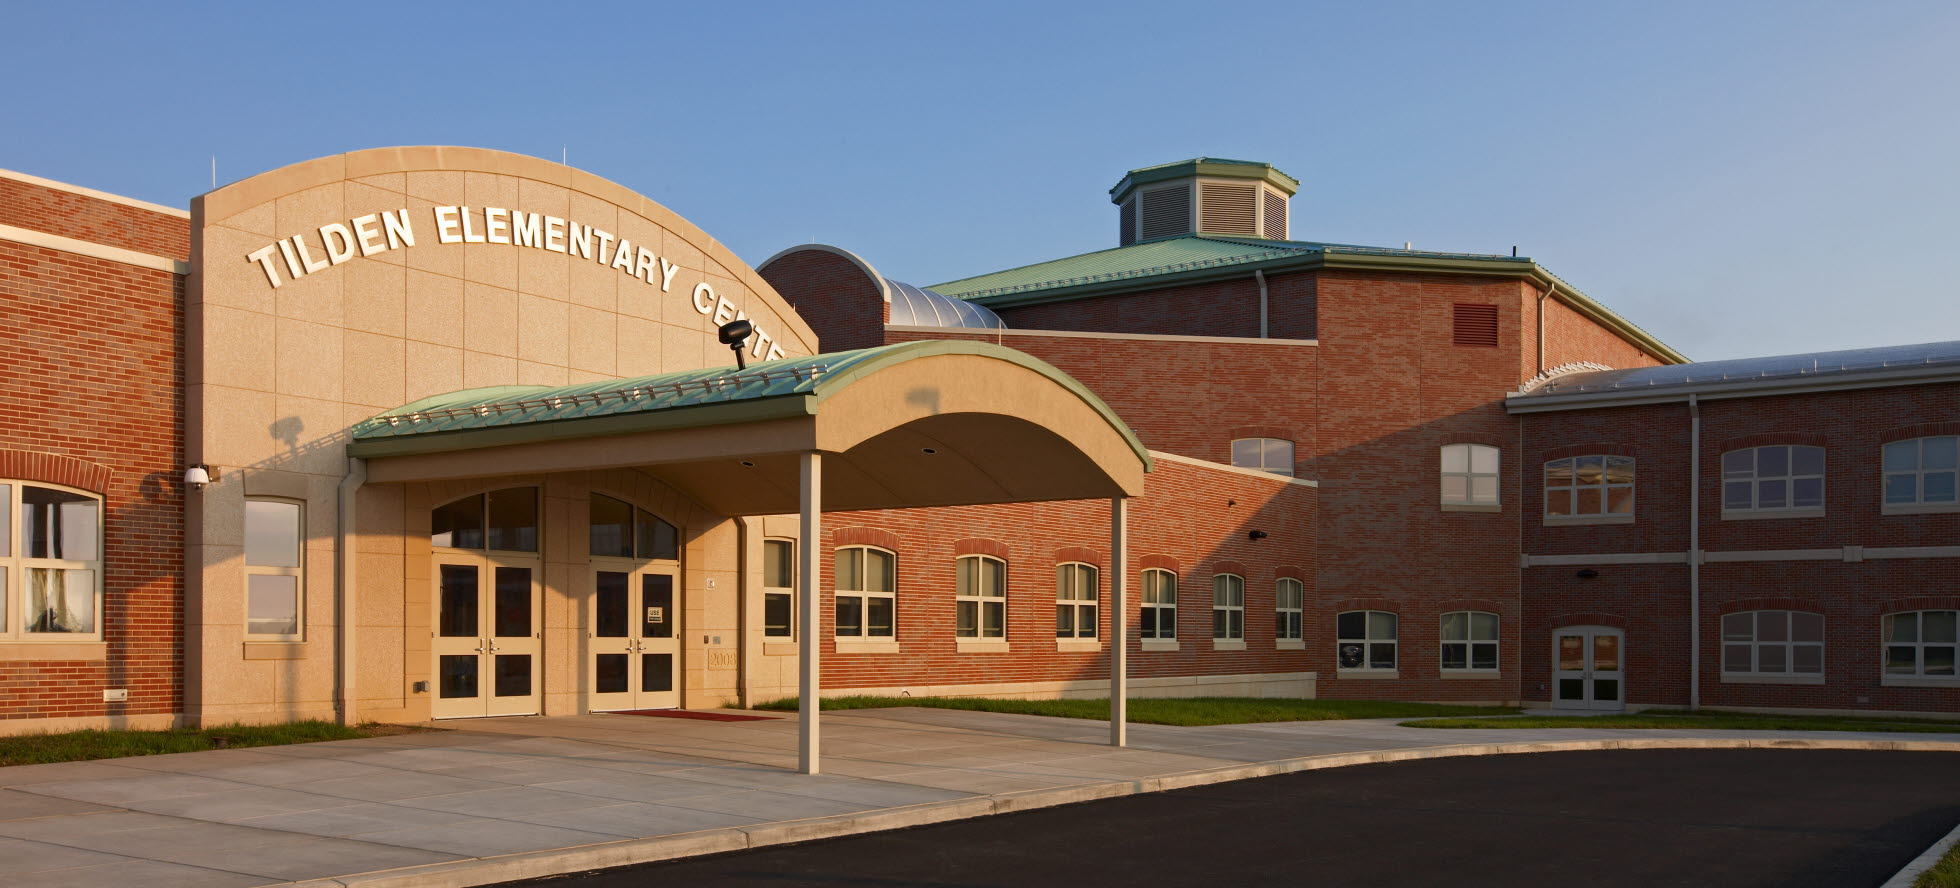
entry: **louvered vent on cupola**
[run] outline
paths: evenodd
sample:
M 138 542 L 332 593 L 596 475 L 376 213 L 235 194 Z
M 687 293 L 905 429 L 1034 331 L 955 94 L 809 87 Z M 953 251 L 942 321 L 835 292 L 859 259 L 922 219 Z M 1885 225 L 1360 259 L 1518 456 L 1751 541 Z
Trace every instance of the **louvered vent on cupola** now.
M 1111 191 L 1112 201 L 1119 206 L 1119 237 L 1122 245 L 1168 237 L 1203 234 L 1282 240 L 1289 238 L 1288 201 L 1297 190 L 1298 181 L 1264 163 L 1208 158 L 1197 159 L 1132 170 Z

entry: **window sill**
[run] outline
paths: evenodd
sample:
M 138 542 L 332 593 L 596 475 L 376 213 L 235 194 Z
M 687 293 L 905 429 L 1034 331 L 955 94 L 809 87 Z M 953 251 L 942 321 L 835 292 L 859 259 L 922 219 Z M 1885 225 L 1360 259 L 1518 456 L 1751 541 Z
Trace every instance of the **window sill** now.
M 1499 670 L 1459 669 L 1442 669 L 1439 677 L 1444 680 L 1496 680 L 1502 677 Z
M 1176 652 L 1181 649 L 1179 643 L 1176 639 L 1141 639 L 1141 651 L 1150 652 Z
M 1960 687 L 1960 676 L 1920 676 L 1884 675 L 1881 682 L 1882 686 L 1893 687 L 1954 688 Z
M 246 641 L 243 646 L 244 650 L 243 659 L 248 660 L 298 660 L 306 658 L 306 644 L 302 642 L 272 641 Z
M 963 638 L 955 637 L 956 646 L 958 653 L 1005 653 L 1010 651 L 1010 646 L 1007 640 L 999 638 Z
M 1499 513 L 1503 510 L 1501 504 L 1441 503 L 1440 508 L 1442 512 L 1490 513 Z
M 762 651 L 765 656 L 776 656 L 797 655 L 800 651 L 800 645 L 794 641 L 764 641 Z
M 1728 673 L 1724 672 L 1719 680 L 1723 683 L 1749 684 L 1798 685 L 1823 685 L 1827 683 L 1824 674 L 1774 674 Z
M 1059 652 L 1095 652 L 1104 649 L 1100 639 L 1057 639 L 1055 649 Z
M 1246 650 L 1246 642 L 1242 639 L 1213 639 L 1211 648 L 1215 651 L 1241 651 Z
M 900 644 L 894 640 L 886 640 L 874 641 L 838 638 L 835 642 L 835 654 L 895 654 L 900 652 Z
M 1336 675 L 1338 679 L 1389 680 L 1400 679 L 1398 670 L 1344 669 L 1337 669 Z
M 1914 503 L 1912 504 L 1882 504 L 1881 515 L 1935 514 L 1960 512 L 1960 503 Z
M 1294 651 L 1302 651 L 1305 649 L 1304 640 L 1276 640 L 1275 645 L 1275 650 Z
M 1824 508 L 1755 509 L 1747 510 L 1722 510 L 1721 520 L 1756 520 L 1823 517 L 1826 513 Z
M 0 642 L 0 661 L 106 661 L 106 641 L 38 641 L 6 640 Z
M 1620 515 L 1574 516 L 1547 516 L 1543 518 L 1543 526 L 1578 526 L 1624 524 L 1634 523 L 1635 518 L 1632 514 Z

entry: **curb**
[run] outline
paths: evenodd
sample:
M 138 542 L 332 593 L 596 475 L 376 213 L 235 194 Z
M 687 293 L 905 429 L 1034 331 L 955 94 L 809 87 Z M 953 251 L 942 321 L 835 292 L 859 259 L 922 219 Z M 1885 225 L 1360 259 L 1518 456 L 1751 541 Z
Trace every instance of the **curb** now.
M 1807 749 L 1960 752 L 1960 741 L 1873 740 L 1822 738 L 1694 738 L 1662 737 L 1487 743 L 1321 755 L 1052 789 L 1028 790 L 835 816 L 719 829 L 368 872 L 332 878 L 276 883 L 283 888 L 460 888 L 912 827 L 977 817 L 1335 767 L 1441 758 L 1570 751 L 1672 749 Z M 1885 883 L 1884 888 L 1905 888 L 1960 838 L 1959 827 Z

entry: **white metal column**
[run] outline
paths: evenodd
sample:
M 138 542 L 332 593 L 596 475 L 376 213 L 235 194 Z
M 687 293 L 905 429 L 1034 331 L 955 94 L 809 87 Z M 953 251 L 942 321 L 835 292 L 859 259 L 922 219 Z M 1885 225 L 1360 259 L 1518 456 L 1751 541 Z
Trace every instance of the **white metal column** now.
M 817 774 L 819 770 L 819 598 L 817 590 L 821 544 L 821 457 L 817 452 L 802 453 L 800 467 L 800 540 L 796 582 L 800 616 L 798 623 L 799 655 L 799 767 L 804 774 Z
M 1110 616 L 1110 713 L 1111 745 L 1120 747 L 1127 746 L 1127 606 L 1125 593 L 1127 572 L 1127 500 L 1119 497 L 1111 499 Z

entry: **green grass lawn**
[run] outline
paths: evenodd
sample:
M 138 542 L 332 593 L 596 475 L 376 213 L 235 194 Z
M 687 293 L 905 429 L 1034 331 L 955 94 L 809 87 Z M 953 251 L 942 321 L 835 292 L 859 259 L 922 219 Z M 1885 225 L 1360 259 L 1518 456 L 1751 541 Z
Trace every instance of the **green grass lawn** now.
M 1810 731 L 1857 731 L 1923 733 L 1960 733 L 1960 721 L 1905 718 L 1869 718 L 1848 716 L 1776 715 L 1707 710 L 1692 712 L 1684 710 L 1646 710 L 1638 713 L 1617 713 L 1595 716 L 1522 716 L 1499 718 L 1432 718 L 1403 722 L 1403 726 L 1425 728 L 1563 729 L 1633 728 L 1638 729 L 1684 728 Z
M 1940 860 L 1930 869 L 1920 875 L 1914 882 L 1914 888 L 1960 888 L 1960 844 L 1956 844 L 1948 850 Z
M 179 729 L 159 731 L 95 730 L 0 737 L 0 766 L 62 762 L 198 751 L 219 748 L 242 748 L 358 738 L 410 732 L 418 729 L 387 725 L 344 726 L 324 721 L 306 721 L 284 724 L 248 726 L 224 726 L 201 729 Z
M 1196 698 L 1132 698 L 1129 703 L 1129 720 L 1136 723 L 1193 726 L 1265 722 L 1479 715 L 1486 716 L 1517 712 L 1509 708 L 1356 700 L 1313 700 L 1281 698 L 1200 697 Z M 1033 700 L 979 698 L 848 696 L 822 699 L 823 711 L 898 707 L 926 707 L 1092 719 L 1108 719 L 1108 699 L 1067 699 Z M 799 706 L 795 697 L 760 704 L 757 709 L 792 712 Z

